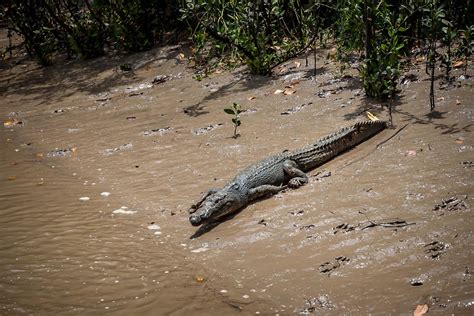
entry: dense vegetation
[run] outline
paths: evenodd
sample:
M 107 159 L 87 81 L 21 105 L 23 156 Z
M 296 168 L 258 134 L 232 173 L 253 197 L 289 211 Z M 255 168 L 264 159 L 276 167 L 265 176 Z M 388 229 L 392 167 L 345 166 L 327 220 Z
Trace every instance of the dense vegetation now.
M 426 56 L 426 70 L 434 81 L 434 70 L 437 63 L 445 69 L 444 80 L 450 82 L 453 59 L 463 57 L 465 68 L 472 51 L 473 15 L 474 10 L 471 0 L 252 0 L 127 0 L 6 0 L 2 5 L 1 18 L 8 22 L 9 27 L 24 38 L 27 51 L 43 65 L 49 65 L 59 53 L 69 57 L 95 58 L 111 50 L 133 52 L 146 50 L 168 39 L 176 39 L 186 30 L 194 45 L 194 61 L 197 66 L 207 70 L 219 64 L 234 65 L 244 61 L 254 74 L 270 74 L 275 67 L 292 57 L 324 45 L 329 41 L 336 44 L 338 49 L 337 57 L 343 62 L 357 57 L 362 61 L 360 71 L 366 94 L 370 97 L 384 100 L 394 98 L 402 61 L 415 47 Z

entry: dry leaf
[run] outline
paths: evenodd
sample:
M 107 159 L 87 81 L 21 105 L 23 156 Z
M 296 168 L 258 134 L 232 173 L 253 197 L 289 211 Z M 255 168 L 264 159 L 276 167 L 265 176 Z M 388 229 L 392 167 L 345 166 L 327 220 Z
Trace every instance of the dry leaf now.
M 283 92 L 284 95 L 291 95 L 297 92 L 296 91 L 296 90 L 289 88 L 285 88 L 285 90 Z
M 418 62 L 422 62 L 426 59 L 425 58 L 424 56 L 419 56 L 421 57 L 417 57 L 415 60 Z
M 254 100 L 256 97 L 255 96 L 251 96 L 246 99 L 248 100 L 251 101 L 249 100 Z
M 179 59 L 181 59 L 181 60 L 185 58 L 185 55 L 183 53 L 179 53 L 181 54 L 178 54 Z
M 14 122 L 14 120 L 12 119 L 6 119 L 8 120 L 4 120 L 4 122 L 3 122 L 5 127 L 13 126 Z
M 4 121 L 3 123 L 5 127 L 10 127 L 23 124 L 23 122 L 16 119 L 9 118 L 5 120 Z
M 464 139 L 462 138 L 458 138 L 454 141 L 458 144 L 463 144 L 464 143 Z
M 9 175 L 8 180 L 15 180 L 18 178 L 15 176 L 10 176 Z
M 333 59 L 335 58 L 337 54 L 337 49 L 335 48 L 333 48 L 329 50 L 327 56 L 328 59 Z
M 438 96 L 437 101 L 443 101 L 446 99 L 443 97 L 439 97 Z
M 464 64 L 465 63 L 461 60 L 454 62 L 453 65 L 454 68 L 459 68 L 463 66 Z
M 457 99 L 456 101 L 456 105 L 460 105 L 461 103 L 462 102 Z
M 288 71 L 288 68 L 284 67 L 283 67 L 279 69 L 279 72 L 280 74 Z
M 421 316 L 427 313 L 429 308 L 427 304 L 423 304 L 425 305 L 417 305 L 416 309 L 414 311 L 413 315 L 416 316 Z
M 293 62 L 295 63 L 296 68 L 300 68 L 301 64 L 301 63 L 297 61 Z
M 206 279 L 202 276 L 196 276 L 196 281 L 199 282 L 204 282 L 205 280 Z
M 278 89 L 276 90 L 275 90 L 273 94 L 280 94 L 284 92 L 284 90 Z
M 77 147 L 73 147 L 69 150 L 73 151 L 71 152 L 74 153 L 77 151 Z

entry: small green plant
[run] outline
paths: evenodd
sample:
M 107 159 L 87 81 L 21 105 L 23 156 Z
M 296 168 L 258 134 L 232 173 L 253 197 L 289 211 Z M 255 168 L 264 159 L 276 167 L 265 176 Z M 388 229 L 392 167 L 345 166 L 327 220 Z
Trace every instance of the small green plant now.
M 361 73 L 366 94 L 370 97 L 380 100 L 393 100 L 397 92 L 397 82 L 400 72 L 400 62 L 402 55 L 402 51 L 405 45 L 403 34 L 406 30 L 402 27 L 403 21 L 403 17 L 392 14 L 391 7 L 382 3 L 378 6 L 367 6 L 365 19 L 366 27 L 366 54 Z
M 472 48 L 474 45 L 473 32 L 474 34 L 474 25 L 472 25 L 461 31 L 461 42 L 458 50 L 458 54 L 464 58 L 463 66 L 464 68 L 464 76 L 467 76 L 467 72 L 468 64 L 469 59 L 472 54 Z
M 237 134 L 237 128 L 241 125 L 240 114 L 241 112 L 242 114 L 241 106 L 238 104 L 234 102 L 232 106 L 224 109 L 224 112 L 228 114 L 233 116 L 232 121 L 232 122 L 234 126 L 234 131 L 233 138 L 237 138 L 240 134 Z
M 426 62 L 426 74 L 430 75 L 430 92 L 429 96 L 430 100 L 430 110 L 433 112 L 435 109 L 435 101 L 434 86 L 435 76 L 436 60 L 439 54 L 436 49 L 436 44 L 438 40 L 438 36 L 440 31 L 440 26 L 442 25 L 442 21 L 445 17 L 445 10 L 434 1 L 429 3 L 429 5 L 423 10 L 427 15 L 426 19 L 423 21 L 427 29 L 430 31 L 427 39 L 428 41 L 428 46 Z
M 457 36 L 457 32 L 453 28 L 453 24 L 445 19 L 441 20 L 443 26 L 442 29 L 442 42 L 446 45 L 447 49 L 446 53 L 443 54 L 441 58 L 441 67 L 445 67 L 446 73 L 446 77 L 445 79 L 448 83 L 453 81 L 454 78 L 451 76 L 452 66 L 453 68 L 452 61 L 452 45 Z

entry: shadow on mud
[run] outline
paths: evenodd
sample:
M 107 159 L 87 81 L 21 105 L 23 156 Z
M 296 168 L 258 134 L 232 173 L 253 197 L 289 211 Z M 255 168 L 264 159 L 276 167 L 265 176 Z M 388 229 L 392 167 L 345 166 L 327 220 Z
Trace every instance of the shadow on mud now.
M 219 221 L 204 224 L 198 228 L 198 229 L 194 234 L 189 237 L 189 239 L 195 239 L 211 231 L 216 227 L 223 223 L 228 221 L 232 219 L 247 208 L 247 207 L 266 199 L 267 199 L 273 196 L 271 193 L 270 195 L 259 198 L 251 202 L 240 209 L 221 218 L 217 220 Z M 280 192 L 285 192 L 285 190 L 284 190 Z
M 205 104 L 210 101 L 219 98 L 232 94 L 238 94 L 238 93 L 256 89 L 258 89 L 268 84 L 269 81 L 272 81 L 272 78 L 268 77 L 252 75 L 248 74 L 244 74 L 240 76 L 240 78 L 236 76 L 236 79 L 228 83 L 216 88 L 216 90 L 211 92 L 201 100 L 196 103 L 196 104 L 188 106 L 183 109 L 184 113 L 192 117 L 195 117 L 209 113 L 209 111 L 205 110 Z M 240 85 L 241 87 L 236 88 L 237 85 Z
M 460 127 L 458 123 L 454 123 L 450 125 L 437 122 L 435 120 L 445 119 L 445 114 L 448 114 L 448 112 L 444 112 L 434 111 L 429 113 L 425 115 L 425 118 L 421 118 L 405 111 L 399 111 L 393 111 L 406 117 L 403 121 L 411 121 L 415 124 L 419 124 L 426 125 L 430 124 L 434 126 L 435 129 L 439 129 L 442 131 L 441 134 L 456 134 L 462 132 L 471 132 L 470 127 L 474 125 L 473 123 L 466 124 L 465 126 L 461 126 Z
M 0 92 L 13 91 L 24 96 L 31 96 L 31 99 L 35 99 L 39 94 L 43 96 L 43 101 L 38 104 L 54 102 L 59 102 L 79 91 L 85 92 L 89 94 L 98 94 L 118 85 L 127 84 L 131 84 L 145 80 L 138 76 L 135 71 L 149 66 L 159 60 L 177 60 L 181 51 L 179 45 L 168 49 L 164 48 L 157 48 L 147 52 L 127 55 L 117 55 L 113 56 L 109 55 L 86 61 L 80 59 L 60 61 L 51 66 L 45 67 L 37 66 L 32 69 L 26 70 L 15 75 L 7 80 L 4 79 L 7 73 L 6 71 L 4 76 L 0 76 Z M 124 64 L 130 64 L 132 68 L 129 72 L 120 70 L 120 66 Z M 34 62 L 26 59 L 24 62 Z
M 246 208 L 247 207 L 243 207 L 243 208 L 233 213 L 227 215 L 215 222 L 207 223 L 199 227 L 197 231 L 192 235 L 188 238 L 191 239 L 195 239 L 209 232 L 214 229 L 214 228 L 227 221 L 232 219 L 238 214 Z

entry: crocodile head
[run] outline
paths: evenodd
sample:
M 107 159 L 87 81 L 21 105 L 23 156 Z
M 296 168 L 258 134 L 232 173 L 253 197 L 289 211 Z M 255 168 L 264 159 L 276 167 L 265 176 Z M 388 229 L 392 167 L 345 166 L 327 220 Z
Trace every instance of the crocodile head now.
M 220 218 L 237 210 L 241 208 L 245 204 L 240 197 L 239 192 L 232 190 L 221 190 L 206 197 L 202 202 L 199 207 L 189 218 L 190 221 L 193 226 L 198 226 L 206 223 L 213 222 Z

